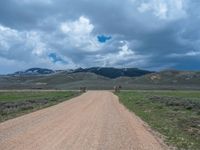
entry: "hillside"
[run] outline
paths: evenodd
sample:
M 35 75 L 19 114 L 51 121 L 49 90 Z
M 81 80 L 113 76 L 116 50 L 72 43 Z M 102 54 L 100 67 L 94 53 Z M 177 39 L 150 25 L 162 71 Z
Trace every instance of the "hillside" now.
M 25 74 L 17 75 L 6 75 L 0 76 L 0 89 L 79 89 L 80 86 L 85 86 L 89 89 L 113 89 L 113 85 L 121 85 L 125 89 L 200 89 L 200 72 L 186 71 L 180 71 L 172 70 L 150 73 L 152 74 L 146 74 L 142 76 L 137 77 L 133 77 L 121 76 L 117 78 L 112 78 L 106 77 L 92 72 L 98 69 L 94 69 L 81 71 L 80 69 L 75 71 L 62 71 L 56 72 L 49 74 L 35 74 L 23 75 Z M 109 70 L 108 68 L 102 70 L 108 70 L 109 73 L 111 73 L 113 69 Z
M 115 78 L 123 76 L 131 77 L 135 77 L 145 75 L 153 72 L 145 70 L 143 70 L 136 68 L 124 68 L 102 67 L 93 67 L 89 68 L 81 68 L 66 70 L 54 70 L 43 68 L 31 68 L 24 71 L 19 71 L 12 74 L 9 74 L 14 76 L 27 75 L 47 75 L 56 73 L 60 72 L 71 73 L 80 73 L 78 72 L 86 73 L 88 72 L 97 74 L 98 75 L 104 76 L 110 78 Z
M 171 70 L 167 70 L 165 71 L 157 72 L 153 73 L 138 77 L 120 77 L 113 80 L 115 84 L 119 84 L 123 86 L 125 90 L 126 89 L 167 89 L 171 90 L 180 89 L 200 89 L 200 72 L 192 71 L 183 71 Z
M 32 68 L 28 69 L 24 71 L 20 71 L 16 72 L 13 74 L 11 75 L 39 75 L 52 74 L 56 72 L 56 71 L 44 68 Z
M 91 89 L 95 88 L 95 89 L 102 86 L 107 86 L 107 85 L 111 80 L 108 78 L 101 76 L 88 72 L 84 73 L 80 72 L 76 73 L 70 73 L 66 71 L 61 72 L 48 75 L 36 75 L 38 76 L 32 75 L 27 75 L 13 76 L 9 75 L 0 76 L 0 89 L 79 89 L 80 86 L 87 86 L 87 87 L 91 86 Z
M 127 77 L 135 77 L 142 76 L 148 74 L 153 73 L 153 72 L 145 70 L 143 70 L 136 68 L 117 68 L 109 67 L 111 68 L 107 67 L 94 67 L 90 68 L 84 68 L 86 69 L 80 68 L 76 69 L 73 71 L 74 73 L 79 72 L 89 72 L 104 76 L 110 78 L 116 78 L 124 76 Z
M 167 70 L 168 71 L 163 71 L 146 75 L 144 76 L 138 77 L 136 80 L 135 78 L 135 82 L 142 83 L 160 84 L 200 84 L 200 72 L 185 71 Z
M 165 70 L 167 71 L 163 71 L 146 75 L 138 77 L 127 81 L 130 82 L 130 81 L 134 84 L 139 85 L 139 86 L 143 85 L 145 86 L 141 88 L 144 89 L 184 89 L 200 89 L 200 72 L 192 71 L 185 71 L 169 70 Z

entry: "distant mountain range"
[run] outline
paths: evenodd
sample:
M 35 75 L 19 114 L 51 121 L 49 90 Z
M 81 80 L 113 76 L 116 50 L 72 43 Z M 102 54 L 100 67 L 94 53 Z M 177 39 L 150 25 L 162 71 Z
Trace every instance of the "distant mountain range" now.
M 28 69 L 24 71 L 19 71 L 12 74 L 10 75 L 39 75 L 52 74 L 56 72 L 54 71 L 49 69 L 41 68 L 32 68 Z
M 86 72 L 95 73 L 95 74 L 110 78 L 127 77 L 136 77 L 148 74 L 153 73 L 153 72 L 145 70 L 143 70 L 136 68 L 118 68 L 108 67 L 110 68 L 104 67 L 94 67 L 90 68 L 82 68 L 67 70 L 63 70 L 69 73 L 75 73 L 82 72 L 82 73 Z M 16 76 L 23 75 L 45 75 L 52 74 L 57 72 L 61 72 L 62 70 L 57 71 L 58 70 L 53 70 L 41 68 L 31 68 L 24 71 L 20 71 L 16 72 L 13 74 L 11 75 L 18 75 Z
M 153 72 L 145 70 L 143 70 L 136 68 L 120 68 L 104 67 L 93 67 L 91 68 L 84 68 L 86 69 L 80 68 L 76 69 L 73 71 L 74 73 L 79 72 L 89 72 L 94 73 L 98 75 L 104 76 L 109 78 L 113 78 L 124 77 L 124 76 L 129 77 L 135 77 L 142 76 L 148 74 L 153 73 Z
M 0 89 L 66 89 L 70 90 L 79 89 L 80 86 L 85 86 L 89 89 L 93 89 L 97 90 L 100 89 L 107 90 L 113 89 L 113 86 L 117 85 L 121 85 L 125 89 L 129 90 L 134 89 L 167 89 L 171 90 L 180 89 L 193 89 L 200 90 L 200 72 L 196 71 L 186 71 L 168 70 L 157 72 L 153 72 L 145 70 L 134 68 L 107 68 L 94 67 L 90 68 L 80 68 L 72 70 L 54 70 L 39 68 L 32 68 L 24 71 L 20 71 L 13 74 L 0 76 Z

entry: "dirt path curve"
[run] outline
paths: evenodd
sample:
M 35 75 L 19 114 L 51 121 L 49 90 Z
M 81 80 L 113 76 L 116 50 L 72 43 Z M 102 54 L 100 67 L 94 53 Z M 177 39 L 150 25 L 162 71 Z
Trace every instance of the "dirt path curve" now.
M 0 124 L 0 150 L 160 150 L 164 149 L 160 143 L 144 126 L 143 122 L 123 107 L 118 101 L 117 97 L 109 91 L 90 91 L 82 95 L 73 99 L 48 108 L 25 115 L 5 122 Z

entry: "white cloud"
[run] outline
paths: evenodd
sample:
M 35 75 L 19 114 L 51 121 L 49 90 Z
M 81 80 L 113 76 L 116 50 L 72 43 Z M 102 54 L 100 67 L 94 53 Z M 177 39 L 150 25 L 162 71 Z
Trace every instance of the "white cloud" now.
M 104 64 L 104 66 L 111 66 L 124 67 L 124 65 L 128 67 L 133 67 L 135 66 L 140 67 L 146 65 L 147 61 L 148 63 L 148 58 L 149 56 L 140 55 L 135 53 L 132 49 L 129 48 L 129 42 L 127 41 L 120 41 L 121 46 L 118 47 L 118 51 L 116 53 L 112 53 L 105 55 L 97 55 L 96 58 L 96 62 L 98 63 L 100 62 Z
M 51 0 L 41 0 L 43 1 L 39 0 L 33 0 L 35 1 L 31 0 L 20 0 L 21 3 L 24 4 L 28 4 L 28 5 L 36 3 L 43 4 L 51 4 L 54 2 Z M 14 0 L 17 2 L 20 2 L 18 0 Z
M 188 52 L 184 55 L 189 56 L 195 56 L 200 55 L 200 52 L 196 51 L 192 51 Z
M 51 67 L 52 63 L 48 57 L 47 56 L 49 51 L 51 50 L 47 45 L 42 39 L 42 33 L 34 31 L 20 31 L 6 27 L 2 25 L 0 25 L 0 57 L 1 67 L 2 71 L 6 72 L 10 72 L 10 70 L 12 70 L 16 71 L 16 67 L 19 71 L 19 69 L 23 69 L 31 67 L 40 66 L 47 67 Z
M 120 50 L 118 54 L 119 57 L 124 57 L 132 55 L 134 55 L 134 50 L 133 52 L 130 48 L 129 50 L 128 43 L 127 41 L 121 41 L 120 43 L 124 44 L 123 45 L 119 47 L 119 51 Z
M 138 10 L 142 13 L 149 12 L 147 13 L 151 12 L 157 17 L 160 19 L 167 20 L 174 20 L 179 19 L 185 17 L 187 13 L 186 14 L 185 5 L 185 0 L 151 0 L 149 1 L 150 0 L 143 2 L 139 4 Z
M 200 51 L 189 51 L 185 53 L 173 53 L 168 55 L 168 57 L 172 58 L 183 57 L 195 57 L 200 55 Z
M 30 59 L 26 57 L 33 57 L 30 55 L 35 55 L 40 56 L 44 55 L 47 50 L 48 49 L 46 45 L 42 40 L 41 36 L 39 32 L 32 31 L 26 32 L 28 31 L 21 31 L 21 32 L 14 29 L 13 29 L 0 25 L 0 56 L 3 56 L 7 58 L 14 59 L 19 59 L 19 56 L 23 62 L 23 57 L 25 60 Z
M 15 41 L 15 40 L 19 41 L 23 41 L 22 40 L 19 35 L 19 33 L 15 30 L 5 27 L 1 25 L 0 26 L 0 52 L 2 53 L 9 50 L 10 48 L 10 43 Z
M 45 54 L 48 50 L 48 48 L 46 44 L 42 41 L 40 34 L 39 34 L 36 32 L 28 32 L 26 33 L 27 41 L 26 46 L 28 46 L 32 48 L 32 54 L 39 56 L 41 56 Z
M 68 21 L 61 23 L 60 28 L 61 32 L 65 34 L 66 37 L 65 38 L 63 42 L 63 43 L 67 43 L 72 47 L 76 48 L 77 50 L 88 51 L 97 51 L 101 49 L 102 45 L 100 45 L 96 38 L 96 36 L 92 34 L 93 30 L 94 30 L 94 26 L 90 21 L 89 19 L 83 16 L 81 16 L 78 20 L 72 21 Z
M 91 34 L 91 33 L 93 30 L 94 29 L 94 25 L 89 22 L 91 21 L 87 18 L 83 16 L 81 16 L 78 20 L 71 22 L 65 22 L 61 24 L 61 29 L 64 33 L 69 34 L 71 34 L 79 36 L 83 36 Z

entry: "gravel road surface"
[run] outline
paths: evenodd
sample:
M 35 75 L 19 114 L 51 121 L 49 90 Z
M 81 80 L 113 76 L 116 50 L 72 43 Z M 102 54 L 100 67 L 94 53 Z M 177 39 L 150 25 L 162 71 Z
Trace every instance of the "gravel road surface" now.
M 125 109 L 119 102 L 117 97 L 112 93 L 108 91 L 89 91 L 82 95 L 57 105 L 34 112 L 14 119 L 9 120 L 0 124 L 0 150 L 160 150 L 165 149 L 159 138 L 152 134 L 145 125 L 145 123 L 132 113 Z

